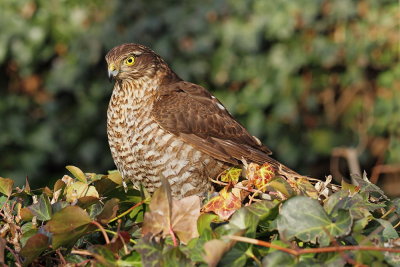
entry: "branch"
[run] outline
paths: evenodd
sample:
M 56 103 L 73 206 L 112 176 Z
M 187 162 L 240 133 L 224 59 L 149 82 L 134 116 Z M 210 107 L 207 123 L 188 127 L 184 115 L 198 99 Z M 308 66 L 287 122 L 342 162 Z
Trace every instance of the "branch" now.
M 329 247 L 318 248 L 298 249 L 292 249 L 283 247 L 273 244 L 269 242 L 259 240 L 251 238 L 238 236 L 228 236 L 229 239 L 242 242 L 258 245 L 283 251 L 292 255 L 297 256 L 302 255 L 300 254 L 317 253 L 337 252 L 346 251 L 358 250 L 369 251 L 383 251 L 396 253 L 400 253 L 400 248 L 388 248 L 384 247 L 364 246 L 351 246 Z

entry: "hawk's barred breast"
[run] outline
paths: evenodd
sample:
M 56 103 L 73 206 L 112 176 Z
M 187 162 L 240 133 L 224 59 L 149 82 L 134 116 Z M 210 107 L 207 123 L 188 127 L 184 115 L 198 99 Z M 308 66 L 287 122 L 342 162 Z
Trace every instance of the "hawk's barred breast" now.
M 124 179 L 130 179 L 137 187 L 141 182 L 151 193 L 162 184 L 160 179 L 165 178 L 170 182 L 173 196 L 179 198 L 191 195 L 203 195 L 211 189 L 208 177 L 215 177 L 226 168 L 225 164 L 200 151 L 164 130 L 151 118 L 152 94 L 143 94 L 143 91 L 120 87 L 117 83 L 112 95 L 107 114 L 107 130 L 109 142 L 113 158 L 117 167 Z M 144 82 L 141 87 L 152 87 L 151 83 Z

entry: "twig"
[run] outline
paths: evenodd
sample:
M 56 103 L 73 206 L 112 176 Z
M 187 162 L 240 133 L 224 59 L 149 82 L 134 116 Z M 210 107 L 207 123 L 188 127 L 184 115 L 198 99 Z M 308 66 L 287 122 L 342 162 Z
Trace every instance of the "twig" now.
M 88 259 L 86 260 L 85 260 L 81 262 L 76 264 L 76 266 L 81 266 L 85 265 L 91 261 L 92 260 Z
M 56 251 L 56 252 L 59 257 L 61 261 L 63 266 L 65 266 L 67 263 L 64 258 L 62 254 L 58 248 Z
M 381 219 L 384 219 L 386 217 L 396 209 L 396 207 L 392 206 L 386 213 L 381 216 Z
M 400 165 L 383 165 L 379 164 L 381 165 L 377 165 L 373 168 L 371 177 L 370 181 L 375 184 L 376 184 L 381 173 L 400 173 Z
M 139 202 L 124 212 L 112 219 L 107 223 L 110 223 L 114 221 L 117 220 L 131 212 L 132 210 L 141 205 L 146 201 L 144 200 L 143 200 Z
M 95 221 L 90 222 L 98 227 L 98 228 L 102 233 L 106 242 L 106 244 L 109 244 L 110 242 L 109 238 L 105 230 L 101 225 L 101 224 Z
M 356 174 L 360 176 L 361 176 L 361 171 L 358 159 L 358 153 L 356 149 L 354 148 L 338 147 L 333 149 L 332 154 L 330 167 L 331 169 L 331 173 L 334 174 L 334 178 L 339 182 L 341 181 L 337 179 L 340 177 L 338 176 L 342 176 L 339 170 L 339 158 L 342 157 L 346 159 L 349 167 L 350 174 Z
M 115 236 L 119 236 L 119 233 L 113 231 L 108 229 L 104 229 L 104 231 L 111 234 Z M 136 241 L 132 239 L 129 240 L 129 241 L 134 244 L 136 244 Z M 100 231 L 99 229 L 98 231 Z
M 81 255 L 94 257 L 92 253 L 88 251 L 84 250 L 73 250 L 75 249 L 71 250 L 72 255 L 73 254 L 76 254 Z
M 117 232 L 119 238 L 120 238 L 123 245 L 124 251 L 127 256 L 129 253 L 129 252 L 124 239 L 122 235 L 121 236 L 120 232 Z
M 296 249 L 292 249 L 283 247 L 273 244 L 269 242 L 259 240 L 251 238 L 238 236 L 228 236 L 229 239 L 242 242 L 258 245 L 270 248 L 274 248 L 296 256 L 303 255 L 301 254 L 318 253 L 336 252 L 345 251 L 359 250 L 366 251 L 383 251 L 396 253 L 400 253 L 400 248 L 388 248 L 384 247 L 364 246 L 351 246 L 329 247 L 318 248 Z

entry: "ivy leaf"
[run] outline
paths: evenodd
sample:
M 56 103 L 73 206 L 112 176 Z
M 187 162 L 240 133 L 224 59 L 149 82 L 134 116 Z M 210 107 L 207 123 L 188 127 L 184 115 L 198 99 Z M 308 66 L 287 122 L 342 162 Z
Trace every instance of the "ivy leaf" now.
M 99 215 L 97 216 L 97 220 L 103 224 L 107 224 L 109 221 L 115 217 L 117 212 L 119 208 L 118 206 L 119 200 L 115 198 L 112 198 L 105 203 L 103 209 Z
M 46 195 L 42 194 L 43 195 L 40 195 L 38 202 L 28 207 L 28 209 L 32 212 L 34 216 L 36 216 L 38 220 L 43 221 L 47 221 L 51 219 L 52 214 L 52 210 L 51 205 L 49 199 Z
M 200 215 L 200 200 L 198 196 L 192 196 L 177 200 L 171 198 L 170 188 L 168 183 L 164 183 L 154 194 L 149 206 L 150 212 L 145 213 L 142 231 L 143 236 L 149 233 L 156 234 L 161 233 L 164 237 L 170 234 L 170 230 L 173 230 L 182 242 L 186 243 L 191 239 L 198 236 L 197 227 L 197 220 Z
M 295 266 L 295 257 L 285 252 L 279 251 L 274 251 L 269 253 L 264 257 L 262 261 L 262 266 L 266 267 L 285 266 L 289 267 L 290 266 Z
M 162 261 L 162 249 L 163 249 L 162 245 L 149 239 L 149 234 L 138 241 L 138 243 L 133 248 L 141 254 L 141 257 L 143 266 L 160 266 L 160 265 Z
M 200 198 L 197 196 L 190 196 L 182 199 L 178 200 L 173 199 L 172 211 L 171 218 L 171 225 L 173 230 L 177 235 L 182 242 L 186 243 L 193 238 L 198 237 L 197 225 L 197 221 L 200 215 Z
M 218 215 L 213 214 L 209 213 L 203 213 L 205 214 L 201 214 L 197 222 L 197 227 L 199 235 L 207 234 L 211 235 L 212 230 L 210 225 L 212 221 L 218 219 Z
M 87 183 L 87 179 L 85 174 L 84 174 L 82 170 L 77 167 L 70 165 L 65 167 L 67 168 L 66 169 L 71 172 L 71 173 L 75 178 L 84 183 Z
M 240 199 L 233 194 L 232 192 L 228 191 L 228 186 L 226 187 L 225 187 L 220 191 L 218 196 L 214 197 L 211 199 L 204 205 L 203 210 L 205 212 L 213 212 L 220 216 L 221 220 L 227 220 L 234 212 L 240 208 L 242 204 Z
M 345 191 L 341 190 L 331 195 L 326 201 L 324 205 L 324 209 L 325 209 L 329 216 L 335 216 L 338 210 L 342 209 L 349 210 L 352 216 L 352 218 L 356 220 L 361 219 L 369 215 L 368 207 L 365 203 L 361 195 L 356 193 L 351 196 L 349 191 Z
M 361 176 L 355 174 L 351 175 L 352 179 L 357 183 L 360 188 L 360 193 L 366 192 L 369 193 L 374 193 L 382 197 L 386 200 L 390 200 L 389 199 L 379 187 L 372 183 L 371 183 L 367 177 L 366 172 L 364 172 L 363 175 L 363 177 L 359 177 Z
M 54 214 L 51 220 L 45 225 L 45 229 L 53 234 L 52 239 L 52 245 L 54 249 L 58 248 L 62 245 L 69 244 L 74 242 L 94 227 L 91 224 L 90 226 L 91 220 L 89 216 L 86 211 L 77 206 L 67 206 L 58 212 Z
M 239 181 L 239 178 L 241 174 L 242 170 L 241 168 L 233 167 L 232 167 L 227 170 L 226 170 L 222 173 L 220 177 L 221 181 L 225 182 L 229 182 L 236 183 Z
M 278 176 L 274 178 L 268 183 L 268 185 L 267 189 L 270 191 L 279 192 L 283 194 L 285 196 L 283 197 L 289 198 L 289 197 L 294 195 L 294 192 L 291 186 L 290 185 L 283 177 Z
M 252 184 L 258 189 L 264 192 L 267 190 L 267 185 L 275 175 L 275 171 L 274 167 L 270 164 L 268 163 L 264 163 L 264 164 L 260 166 L 260 165 L 254 163 L 250 163 L 247 168 L 246 171 L 246 177 L 250 182 Z
M 212 239 L 214 240 L 207 241 L 204 245 L 204 253 L 205 251 L 204 258 L 203 256 L 205 262 L 207 263 L 209 267 L 215 267 L 218 263 L 224 254 L 225 253 L 230 250 L 235 243 L 235 242 L 231 240 L 229 241 L 225 241 L 217 239 Z
M 108 173 L 107 178 L 114 182 L 114 183 L 118 185 L 122 185 L 122 177 L 119 171 L 115 170 L 113 171 L 109 171 L 109 175 Z
M 328 245 L 330 241 L 330 236 L 337 237 L 346 235 L 351 231 L 352 221 L 349 211 L 343 210 L 339 210 L 335 218 L 330 218 L 317 201 L 304 196 L 297 196 L 290 199 L 283 204 L 281 210 L 277 223 L 279 233 L 288 240 L 296 237 L 305 242 L 318 243 L 322 246 Z
M 394 239 L 399 238 L 399 236 L 392 224 L 388 221 L 383 219 L 374 219 L 381 224 L 384 229 L 382 233 L 382 235 L 385 241 L 387 241 L 390 239 Z
M 37 233 L 29 238 L 24 246 L 21 251 L 21 255 L 25 257 L 24 266 L 28 265 L 40 255 L 43 251 L 47 249 L 49 245 L 48 241 L 49 241 L 48 237 L 46 235 L 39 233 Z
M 100 245 L 96 245 L 92 246 L 88 249 L 99 264 L 99 265 L 104 266 L 114 266 L 116 265 L 116 261 L 113 253 L 108 247 Z
M 14 181 L 8 178 L 4 178 L 0 177 L 0 193 L 2 193 L 7 196 L 11 196 L 13 186 L 14 182 Z
M 78 199 L 83 197 L 93 197 L 98 199 L 99 195 L 95 187 L 94 186 L 90 186 L 83 182 L 77 181 L 67 186 L 66 191 L 66 200 L 71 203 Z M 94 199 L 90 198 L 90 201 L 94 201 L 92 200 Z

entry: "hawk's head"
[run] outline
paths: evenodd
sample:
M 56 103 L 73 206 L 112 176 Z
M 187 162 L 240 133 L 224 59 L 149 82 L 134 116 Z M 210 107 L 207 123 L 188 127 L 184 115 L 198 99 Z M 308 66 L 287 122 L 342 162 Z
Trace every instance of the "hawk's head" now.
M 130 43 L 128 44 L 124 44 L 117 46 L 110 50 L 106 56 L 106 60 L 108 65 L 108 75 L 110 79 L 116 79 L 117 81 L 128 80 L 133 80 L 145 77 L 153 78 L 156 73 L 160 70 L 167 72 L 172 72 L 160 56 L 150 49 L 142 45 Z

